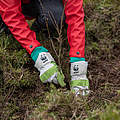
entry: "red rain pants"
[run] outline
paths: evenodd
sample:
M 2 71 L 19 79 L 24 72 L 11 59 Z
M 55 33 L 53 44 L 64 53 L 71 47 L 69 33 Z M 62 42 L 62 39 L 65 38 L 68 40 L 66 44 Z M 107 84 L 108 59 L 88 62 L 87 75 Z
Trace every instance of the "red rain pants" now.
M 37 47 L 42 45 L 36 40 L 36 36 L 34 31 L 31 31 L 27 23 L 24 15 L 22 14 L 21 9 L 21 0 L 4 0 L 0 0 L 0 14 L 3 20 L 8 27 L 15 38 L 27 51 L 29 54 Z M 83 4 L 83 0 L 63 0 L 64 5 L 65 3 L 65 7 L 66 23 L 68 24 L 68 28 L 67 32 L 68 40 L 70 47 L 70 51 L 69 56 L 72 57 L 84 57 L 85 39 L 85 32 L 84 17 Z M 22 0 L 25 3 L 29 3 L 29 0 Z

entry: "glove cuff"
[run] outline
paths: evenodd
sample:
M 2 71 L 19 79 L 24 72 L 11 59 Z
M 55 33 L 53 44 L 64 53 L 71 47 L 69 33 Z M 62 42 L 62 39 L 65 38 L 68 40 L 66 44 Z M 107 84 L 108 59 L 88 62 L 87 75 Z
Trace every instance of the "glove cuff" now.
M 84 95 L 83 96 L 88 94 L 89 92 L 89 80 L 88 80 L 86 75 L 87 73 L 87 69 L 88 63 L 84 61 L 81 61 L 77 62 L 71 63 L 71 80 L 70 84 L 72 91 L 74 91 L 77 97 L 78 94 Z
M 36 47 L 31 54 L 31 57 L 34 61 L 35 63 L 39 55 L 39 53 L 44 52 L 48 52 L 48 50 L 42 46 L 38 46 L 40 47 Z
M 35 67 L 40 71 L 41 68 L 45 66 L 45 65 L 49 63 L 54 62 L 54 60 L 50 53 L 48 52 L 41 52 L 43 53 L 39 53 L 38 57 L 35 63 Z
M 70 63 L 82 61 L 85 61 L 85 58 L 75 57 L 70 57 Z

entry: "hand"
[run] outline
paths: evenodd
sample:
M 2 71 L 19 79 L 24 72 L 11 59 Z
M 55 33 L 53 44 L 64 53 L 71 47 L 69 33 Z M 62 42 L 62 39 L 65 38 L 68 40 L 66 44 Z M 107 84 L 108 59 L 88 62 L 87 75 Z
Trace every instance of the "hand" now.
M 87 72 L 87 69 L 88 63 L 84 61 L 78 61 L 80 62 L 75 62 L 71 63 L 71 83 L 70 84 L 72 91 L 74 91 L 76 95 L 80 94 L 84 96 L 88 94 L 89 94 L 89 81 L 86 76 Z
M 39 55 L 36 61 L 35 66 L 38 70 L 40 73 L 40 78 L 43 83 L 52 82 L 56 84 L 60 84 L 61 87 L 64 87 L 65 85 L 64 80 L 64 76 L 62 72 L 62 71 L 59 70 L 58 67 L 55 62 L 53 58 L 50 54 L 49 52 L 41 52 L 43 53 L 39 53 Z

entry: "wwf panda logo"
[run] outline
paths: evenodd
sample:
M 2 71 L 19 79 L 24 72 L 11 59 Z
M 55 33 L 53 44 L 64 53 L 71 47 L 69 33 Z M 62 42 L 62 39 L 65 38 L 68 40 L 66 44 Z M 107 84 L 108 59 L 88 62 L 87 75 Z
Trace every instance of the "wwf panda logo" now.
M 74 73 L 79 73 L 79 66 L 78 65 L 74 65 L 73 68 Z
M 41 59 L 43 63 L 47 62 L 48 60 L 45 54 L 41 55 L 40 59 Z

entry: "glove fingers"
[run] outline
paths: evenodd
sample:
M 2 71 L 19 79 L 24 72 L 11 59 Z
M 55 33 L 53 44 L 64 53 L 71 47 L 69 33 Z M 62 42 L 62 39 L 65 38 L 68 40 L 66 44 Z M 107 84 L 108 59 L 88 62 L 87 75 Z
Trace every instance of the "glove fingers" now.
M 55 65 L 53 66 L 43 73 L 40 74 L 40 78 L 43 83 L 52 82 L 56 84 L 58 84 L 59 83 L 61 87 L 63 87 L 67 84 L 64 83 L 64 77 L 63 73 L 58 71 L 58 68 L 56 64 L 54 62 L 53 64 Z
M 58 80 L 55 78 L 54 77 L 53 82 L 54 84 L 58 84 Z
M 40 73 L 40 78 L 43 83 L 49 79 L 49 77 L 50 79 L 52 75 L 54 77 L 55 72 L 56 74 L 56 67 L 54 66 L 52 67 L 46 71 L 45 70 L 44 74 L 41 75 Z
M 79 95 L 79 94 L 84 96 L 89 94 L 90 90 L 89 92 L 89 83 L 88 79 L 84 80 L 73 80 L 71 81 L 71 85 L 72 91 L 77 95 L 75 96 Z
M 90 92 L 89 88 L 87 87 L 89 86 L 83 86 L 85 87 L 81 86 L 75 86 L 77 87 L 72 87 L 72 91 L 74 92 L 76 96 L 80 95 L 85 96 L 89 94 Z
M 66 85 L 64 81 L 64 75 L 61 70 L 59 73 L 58 67 L 54 62 L 53 64 L 55 65 L 56 69 L 55 70 L 57 73 L 56 78 L 52 81 L 56 84 L 60 84 L 61 87 L 64 87 Z
M 49 84 L 50 83 L 55 79 L 56 79 L 57 73 L 54 73 L 48 80 Z
M 64 81 L 64 76 L 62 72 L 60 73 L 59 71 L 57 74 L 57 78 L 58 82 L 62 88 L 63 87 L 66 85 Z
M 56 77 L 57 73 L 56 73 L 52 75 L 49 79 L 44 81 L 43 83 L 49 83 L 47 82 L 52 83 L 53 80 L 56 80 L 57 81 Z

